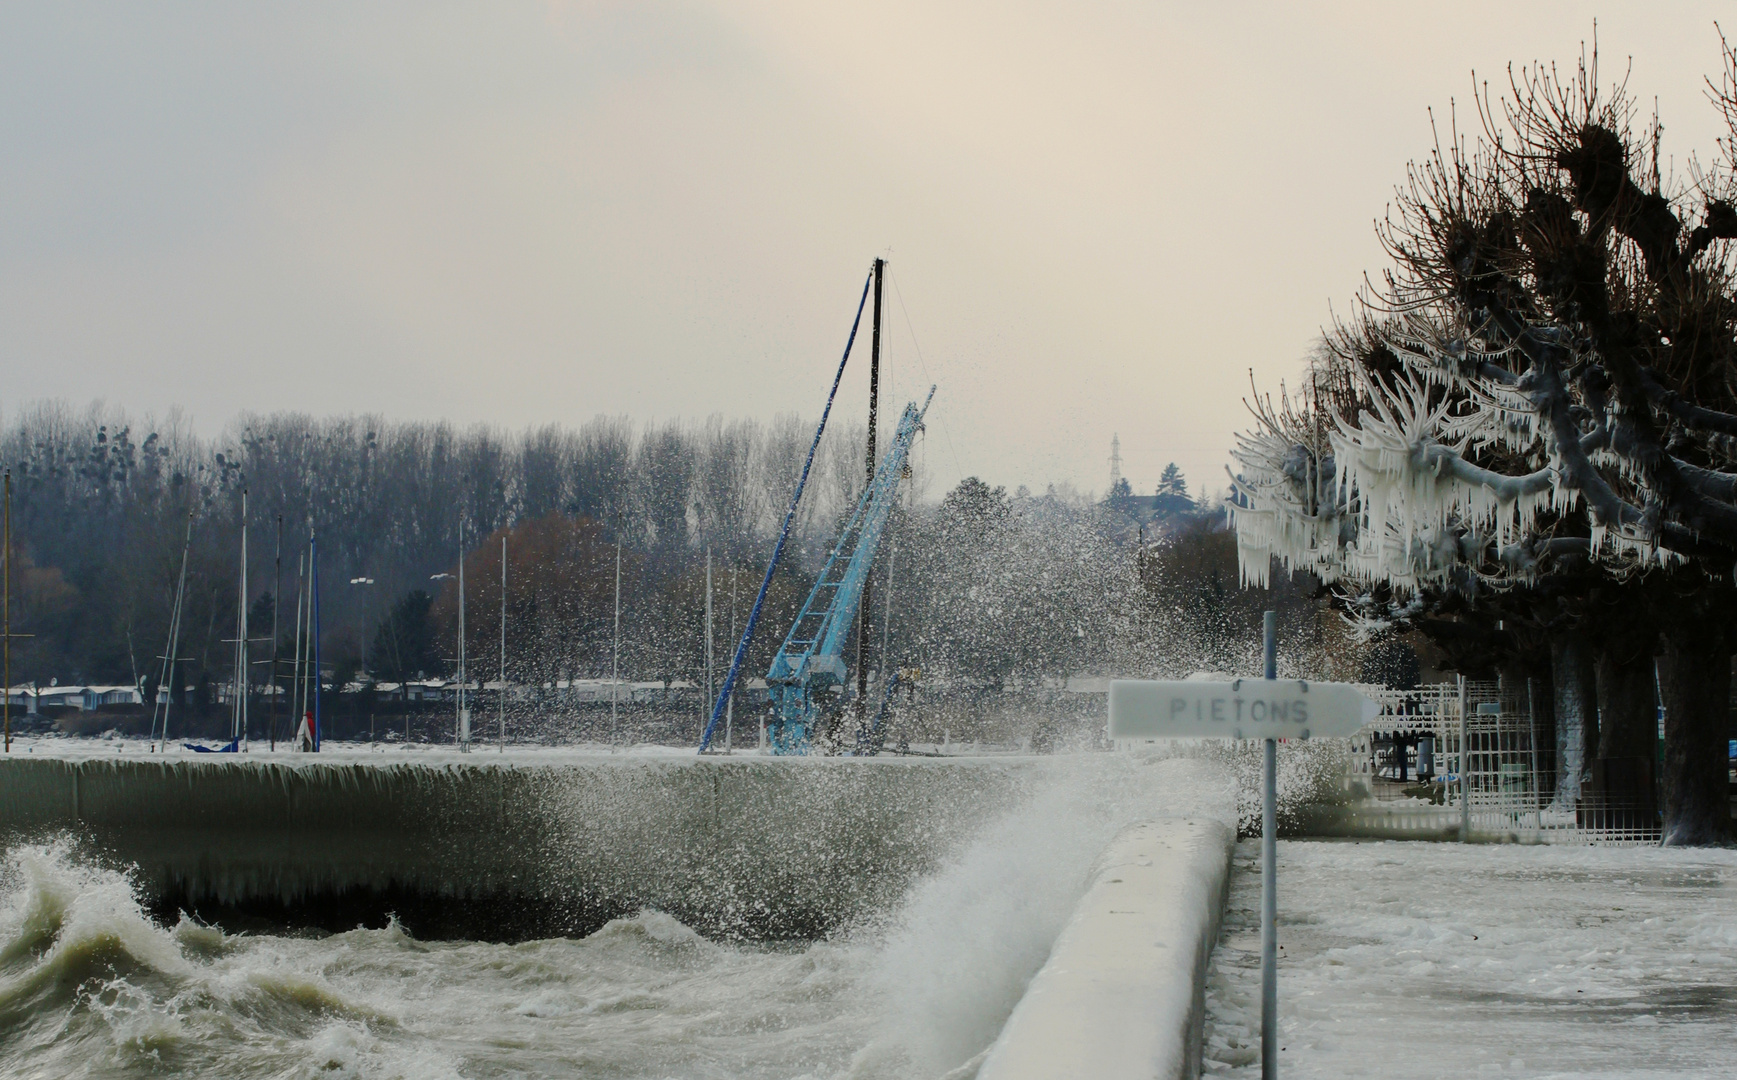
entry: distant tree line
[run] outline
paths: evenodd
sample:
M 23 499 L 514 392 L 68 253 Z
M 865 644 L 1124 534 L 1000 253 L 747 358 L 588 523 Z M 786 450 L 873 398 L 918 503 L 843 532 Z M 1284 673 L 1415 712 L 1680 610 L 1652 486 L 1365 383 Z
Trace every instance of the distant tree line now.
M 623 597 L 624 625 L 708 545 L 725 565 L 748 558 L 789 496 L 811 428 L 804 421 L 672 423 L 639 429 L 622 418 L 600 417 L 575 429 L 552 427 L 511 435 L 489 428 L 460 429 L 446 423 L 391 423 L 373 416 L 318 419 L 296 414 L 245 417 L 216 439 L 199 439 L 178 416 L 161 423 L 135 420 L 120 410 L 46 403 L 16 413 L 0 434 L 0 460 L 14 476 L 15 625 L 37 634 L 15 648 L 15 677 L 125 683 L 143 679 L 163 649 L 184 539 L 191 534 L 182 648 L 197 682 L 217 676 L 229 657 L 220 639 L 233 636 L 243 489 L 249 491 L 251 591 L 256 623 L 269 623 L 279 576 L 274 565 L 281 521 L 282 632 L 292 623 L 298 566 L 313 532 L 318 540 L 324 656 L 353 669 L 362 662 L 378 624 L 418 590 L 438 597 L 463 552 L 498 530 L 549 517 L 586 521 L 625 549 L 632 573 Z M 816 522 L 853 498 L 861 451 L 843 451 L 857 434 L 844 427 L 822 447 L 821 467 L 800 523 L 802 546 L 812 542 Z M 853 468 L 830 467 L 843 455 Z M 441 656 L 455 651 L 449 635 Z
M 310 531 L 318 539 L 322 661 L 340 684 L 364 671 L 382 682 L 448 675 L 457 652 L 457 569 L 463 555 L 471 675 L 494 679 L 499 669 L 502 539 L 507 557 L 507 677 L 535 684 L 608 675 L 615 660 L 615 589 L 620 572 L 620 670 L 623 678 L 700 681 L 704 670 L 706 557 L 712 555 L 714 666 L 720 681 L 759 584 L 813 428 L 801 418 L 637 424 L 616 416 L 516 433 L 367 417 L 245 416 L 216 438 L 198 438 L 179 417 L 140 421 L 117 409 L 45 403 L 14 413 L 0 432 L 0 461 L 14 476 L 14 630 L 14 681 L 139 684 L 153 694 L 185 540 L 191 536 L 180 656 L 185 680 L 203 701 L 230 678 L 243 489 L 249 493 L 249 636 L 269 638 L 274 619 L 286 658 Z M 870 666 L 886 662 L 987 684 L 1085 672 L 1181 670 L 1213 659 L 1199 646 L 1201 603 L 1180 618 L 1162 597 L 1182 585 L 1154 570 L 1149 554 L 1177 541 L 1134 527 L 1115 499 L 1098 502 L 1065 489 L 1011 494 L 970 477 L 933 504 L 907 491 L 876 567 Z M 786 560 L 773 583 L 747 672 L 763 673 L 862 485 L 863 429 L 835 423 L 824 441 Z M 1166 477 L 1173 522 L 1198 518 L 1179 473 Z M 1224 544 L 1221 514 L 1194 531 Z

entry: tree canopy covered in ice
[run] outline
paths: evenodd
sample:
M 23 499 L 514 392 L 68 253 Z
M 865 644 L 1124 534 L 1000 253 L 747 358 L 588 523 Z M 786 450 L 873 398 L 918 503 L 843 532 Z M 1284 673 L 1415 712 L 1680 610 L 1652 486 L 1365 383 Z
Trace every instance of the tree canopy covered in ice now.
M 1723 829 L 1723 713 L 1730 668 L 1737 559 L 1737 200 L 1737 52 L 1723 45 L 1725 69 L 1711 96 L 1729 128 L 1714 151 L 1673 175 L 1658 118 L 1637 124 L 1637 100 L 1624 83 L 1601 85 L 1595 47 L 1571 73 L 1543 65 L 1514 71 L 1506 91 L 1479 91 L 1473 131 L 1441 130 L 1435 149 L 1411 167 L 1378 231 L 1390 259 L 1351 317 L 1329 333 L 1298 390 L 1253 398 L 1254 426 L 1239 437 L 1232 508 L 1244 581 L 1267 584 L 1274 566 L 1311 572 L 1336 590 L 1339 605 L 1365 633 L 1419 626 L 1492 664 L 1587 634 L 1620 667 L 1650 664 L 1654 641 L 1680 654 L 1666 689 L 1686 743 L 1669 760 L 1694 760 L 1695 778 L 1667 777 L 1666 805 Z M 1650 723 L 1641 701 L 1633 723 Z

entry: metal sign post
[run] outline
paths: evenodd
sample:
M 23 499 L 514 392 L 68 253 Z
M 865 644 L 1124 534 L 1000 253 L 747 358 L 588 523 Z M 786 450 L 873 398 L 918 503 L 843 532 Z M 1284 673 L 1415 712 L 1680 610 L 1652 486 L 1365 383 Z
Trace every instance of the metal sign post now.
M 1275 1080 L 1278 1075 L 1276 957 L 1276 738 L 1270 735 L 1264 739 L 1262 835 L 1261 972 L 1261 1059 L 1263 1080 Z M 1276 611 L 1265 611 L 1263 618 L 1264 650 L 1264 678 L 1269 684 L 1276 683 Z
M 1109 735 L 1111 739 L 1206 738 L 1261 738 L 1263 742 L 1262 857 L 1262 990 L 1261 1053 L 1263 1080 L 1275 1080 L 1277 1073 L 1276 906 L 1276 743 L 1279 738 L 1349 737 L 1379 716 L 1380 706 L 1348 684 L 1276 680 L 1276 612 L 1264 614 L 1264 679 L 1223 682 L 1111 680 L 1109 696 Z

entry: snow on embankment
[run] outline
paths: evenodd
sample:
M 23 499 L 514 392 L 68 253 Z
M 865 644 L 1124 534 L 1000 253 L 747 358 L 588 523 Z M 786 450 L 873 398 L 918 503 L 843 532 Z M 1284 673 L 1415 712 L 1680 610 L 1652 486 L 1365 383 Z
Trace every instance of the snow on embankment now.
M 1234 831 L 1220 820 L 1171 818 L 1131 825 L 1118 834 L 1101 857 L 1091 885 L 979 1069 L 977 1080 L 1141 1080 L 1198 1076 L 1201 1062 L 1205 972 L 1223 909 Z
M 0 762 L 0 839 L 7 841 L 71 832 L 108 860 L 136 866 L 135 878 L 158 909 L 251 914 L 343 928 L 395 911 L 420 935 L 511 938 L 587 932 L 610 918 L 653 906 L 714 934 L 804 938 L 831 931 L 892 902 L 994 816 L 1018 801 L 1048 766 L 1038 759 L 788 760 L 587 755 L 511 756 L 499 760 L 452 754 L 429 761 L 384 763 L 366 756 L 332 762 L 276 757 L 14 757 Z

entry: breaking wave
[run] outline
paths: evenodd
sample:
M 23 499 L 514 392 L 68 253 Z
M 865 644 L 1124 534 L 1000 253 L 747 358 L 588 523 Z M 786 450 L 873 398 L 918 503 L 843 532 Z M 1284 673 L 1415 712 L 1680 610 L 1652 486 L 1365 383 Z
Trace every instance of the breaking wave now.
M 615 920 L 588 937 L 505 944 L 418 941 L 397 924 L 336 934 L 227 933 L 186 918 L 166 927 L 146 915 L 129 875 L 82 856 L 71 842 L 14 846 L 0 868 L 0 1075 L 15 1077 L 187 1075 L 406 1078 L 487 1075 L 893 1079 L 967 1077 L 1039 967 L 1086 884 L 1092 863 L 1114 832 L 1128 822 L 1164 813 L 1202 813 L 1233 821 L 1235 794 L 1222 770 L 1198 761 L 1142 761 L 1130 755 L 1084 755 L 1061 767 L 1014 810 L 985 821 L 941 870 L 914 885 L 899 903 L 829 940 L 782 946 L 713 941 L 658 910 Z
M 0 887 L 0 1072 L 17 1077 L 217 1070 L 253 1075 L 274 1058 L 305 1058 L 308 1044 L 331 1041 L 333 1027 L 376 1028 L 389 1020 L 313 975 L 230 964 L 238 940 L 184 918 L 168 929 L 147 917 L 126 874 L 75 857 L 71 844 L 21 845 L 7 852 Z

